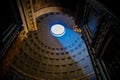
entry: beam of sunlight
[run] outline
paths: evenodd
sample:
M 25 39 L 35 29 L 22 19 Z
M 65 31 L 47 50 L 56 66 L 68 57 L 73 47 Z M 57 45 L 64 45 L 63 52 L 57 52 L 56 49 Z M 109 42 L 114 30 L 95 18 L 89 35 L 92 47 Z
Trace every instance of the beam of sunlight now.
M 60 37 L 56 37 L 61 44 L 65 49 L 68 53 L 69 51 L 69 54 L 76 63 L 77 61 L 77 66 L 83 70 L 84 72 L 84 74 L 88 74 L 93 72 L 93 67 L 92 67 L 90 59 L 87 48 L 85 44 L 80 35 L 81 34 L 79 34 L 75 32 L 71 29 L 69 28 L 64 28 L 66 29 L 66 33 L 62 36 Z M 86 66 L 90 66 L 86 68 L 85 69 Z M 79 54 L 81 55 L 78 55 Z

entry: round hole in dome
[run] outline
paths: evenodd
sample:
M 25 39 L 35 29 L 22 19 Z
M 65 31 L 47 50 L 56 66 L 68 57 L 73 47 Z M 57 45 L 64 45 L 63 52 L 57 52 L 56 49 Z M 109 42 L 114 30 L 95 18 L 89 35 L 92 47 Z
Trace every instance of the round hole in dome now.
M 65 33 L 65 27 L 63 25 L 59 24 L 55 24 L 51 26 L 51 33 L 53 36 L 60 37 L 64 35 Z

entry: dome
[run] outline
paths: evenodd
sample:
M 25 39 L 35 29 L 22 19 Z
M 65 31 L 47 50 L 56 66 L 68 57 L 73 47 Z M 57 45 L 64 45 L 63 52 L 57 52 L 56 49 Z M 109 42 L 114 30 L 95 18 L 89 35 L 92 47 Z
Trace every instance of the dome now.
M 11 64 L 12 67 L 18 72 L 23 75 L 28 77 L 29 78 L 36 79 L 38 80 L 43 79 L 48 80 L 46 79 L 55 80 L 65 80 L 76 79 L 81 77 L 85 77 L 90 75 L 94 73 L 86 46 L 79 33 L 75 32 L 72 28 L 75 24 L 74 19 L 75 18 L 70 15 L 64 12 L 59 11 L 57 12 L 48 12 L 39 16 L 36 17 L 37 26 L 38 30 L 34 31 L 28 33 L 28 36 L 21 45 L 20 49 L 14 58 Z M 55 27 L 60 27 L 58 28 Z

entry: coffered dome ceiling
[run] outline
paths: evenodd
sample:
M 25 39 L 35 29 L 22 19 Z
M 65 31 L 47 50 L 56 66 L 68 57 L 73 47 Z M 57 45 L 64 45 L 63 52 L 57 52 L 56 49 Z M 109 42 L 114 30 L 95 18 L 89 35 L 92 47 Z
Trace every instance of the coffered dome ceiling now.
M 58 12 L 48 12 L 36 17 L 36 19 L 38 30 L 31 32 L 28 33 L 28 36 L 23 42 L 20 49 L 14 58 L 11 64 L 11 67 L 18 73 L 22 75 L 32 79 L 36 79 L 41 80 L 41 79 L 60 80 L 68 80 L 80 78 L 83 79 L 88 77 L 94 74 L 93 67 L 92 67 L 90 59 L 86 46 L 79 33 L 74 32 L 72 28 L 74 25 L 74 18 L 70 15 L 64 12 L 56 11 Z M 55 24 L 59 24 L 63 25 L 65 29 L 65 33 L 63 36 L 57 37 L 53 36 L 51 33 L 51 26 Z

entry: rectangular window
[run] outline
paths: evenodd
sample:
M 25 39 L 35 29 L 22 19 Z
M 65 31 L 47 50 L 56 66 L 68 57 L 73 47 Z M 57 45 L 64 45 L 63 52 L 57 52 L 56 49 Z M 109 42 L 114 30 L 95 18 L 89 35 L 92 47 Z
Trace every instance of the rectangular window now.
M 88 26 L 88 27 L 93 37 L 95 36 L 95 34 L 97 27 L 98 22 L 97 17 L 95 14 L 96 13 L 90 12 L 89 16 L 88 17 L 88 24 L 87 22 Z

